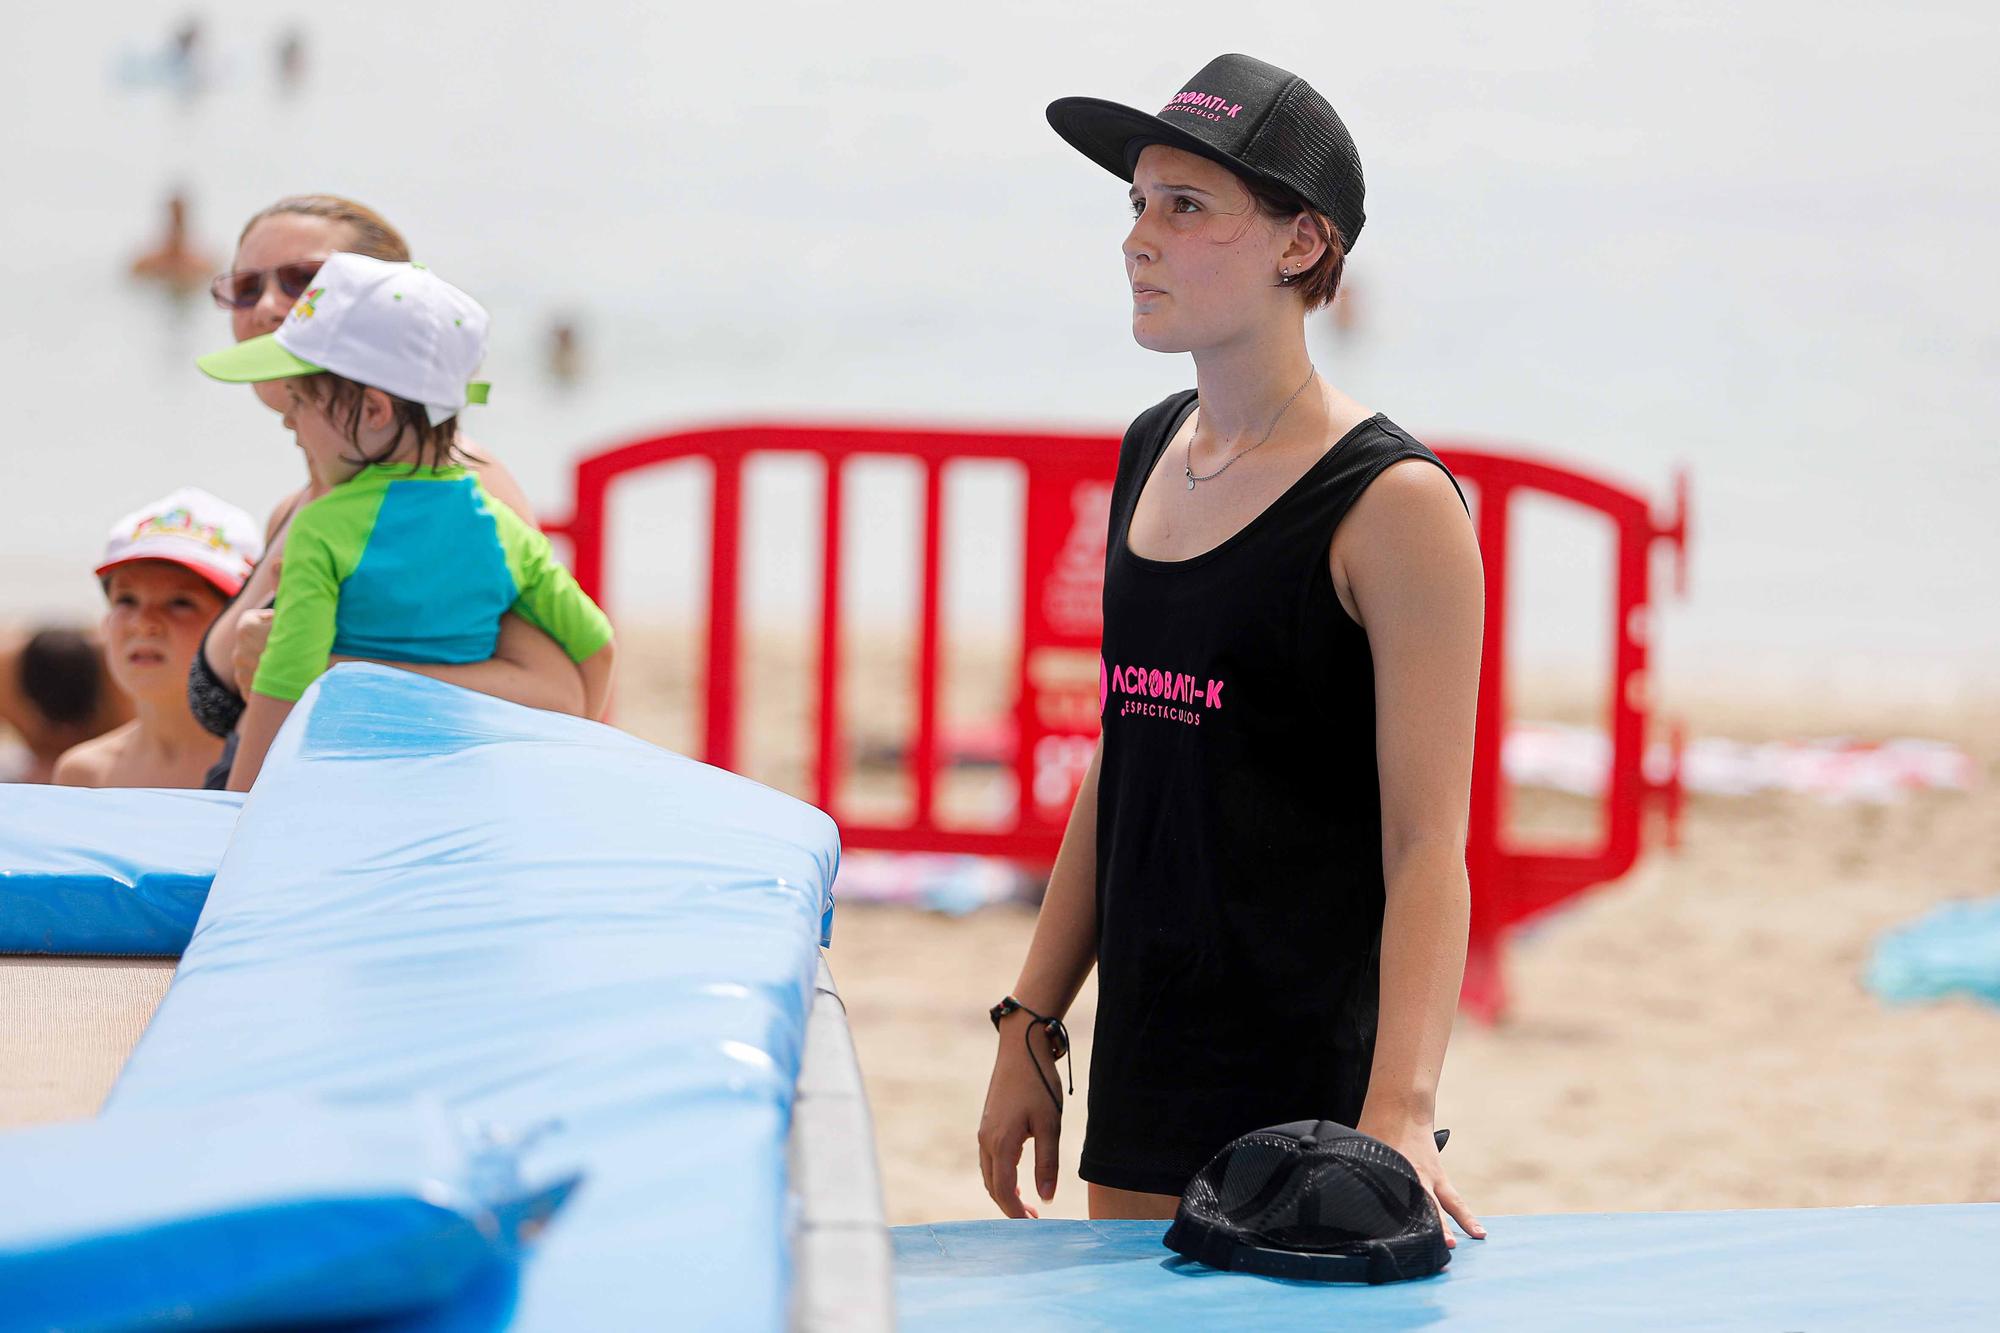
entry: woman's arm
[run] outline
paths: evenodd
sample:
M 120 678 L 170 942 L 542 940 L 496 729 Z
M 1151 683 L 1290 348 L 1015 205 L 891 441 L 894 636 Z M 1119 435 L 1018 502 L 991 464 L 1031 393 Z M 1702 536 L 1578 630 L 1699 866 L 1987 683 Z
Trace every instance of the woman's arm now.
M 1019 1161 L 1027 1138 L 1034 1138 L 1036 1191 L 1044 1202 L 1054 1199 L 1058 1175 L 1061 1109 L 1047 1089 L 1061 1087 L 1053 1054 L 1029 1025 L 1033 1020 L 1026 1012 L 1015 1012 L 1001 1022 L 994 1067 L 978 1132 L 982 1175 L 989 1194 L 1009 1218 L 1039 1215 L 1022 1200 L 1018 1180 Z M 1025 1007 L 1054 1018 L 1064 1015 L 1096 961 L 1096 847 L 1100 742 L 1078 791 L 1038 917 L 1030 949 L 1012 993 Z
M 461 664 L 441 664 L 386 661 L 382 663 L 530 707 L 585 716 L 589 701 L 584 672 L 551 637 L 518 614 L 504 614 L 493 656 L 485 661 Z M 254 677 L 261 644 L 253 640 L 262 626 L 248 623 L 255 612 L 230 612 L 217 624 L 209 643 L 210 661 L 231 663 L 238 677 Z M 535 521 L 524 492 L 505 466 L 479 446 L 468 441 L 460 446 L 490 494 L 531 524 Z M 235 648 L 239 620 L 248 632 L 242 653 Z M 238 605 L 260 606 L 262 599 L 250 600 L 254 589 L 247 588 Z M 281 508 L 283 517 L 304 493 Z M 334 657 L 334 663 L 364 659 Z
M 511 611 L 502 617 L 494 656 L 484 661 L 461 664 L 412 663 L 389 661 L 382 663 L 530 707 L 584 716 L 588 701 L 584 677 L 578 666 L 550 636 Z M 335 657 L 333 663 L 366 659 Z
M 238 726 L 238 743 L 227 782 L 227 791 L 246 792 L 252 788 L 275 737 L 295 704 L 253 692 L 247 697 L 245 709 Z
M 615 663 L 616 645 L 613 639 L 607 642 L 596 652 L 577 665 L 583 684 L 584 694 L 584 717 L 591 720 L 602 720 L 608 707 Z
M 1332 555 L 1336 586 L 1366 632 L 1373 657 L 1386 902 L 1382 938 L 1378 1031 L 1369 1089 L 1358 1127 L 1393 1145 L 1410 1159 L 1441 1208 L 1474 1237 L 1485 1231 L 1448 1182 L 1432 1137 L 1437 1087 L 1462 982 L 1469 915 L 1469 889 L 1464 859 L 1483 615 L 1483 572 L 1474 531 L 1448 477 L 1426 461 L 1395 464 L 1371 485 L 1341 528 Z
M 267 519 L 264 552 L 237 594 L 216 618 L 206 634 L 202 648 L 210 670 L 222 681 L 239 680 L 238 694 L 248 700 L 248 680 L 253 678 L 269 619 L 259 622 L 254 651 L 240 654 L 237 641 L 240 628 L 248 618 L 259 614 L 274 594 L 281 570 L 284 534 L 289 521 L 303 503 L 312 498 L 310 486 L 285 497 Z
M 489 494 L 517 514 L 531 527 L 539 528 L 534 512 L 523 488 L 506 466 L 481 446 L 467 439 L 461 439 L 458 444 L 459 453 L 465 458 L 467 466 L 478 474 L 481 483 Z

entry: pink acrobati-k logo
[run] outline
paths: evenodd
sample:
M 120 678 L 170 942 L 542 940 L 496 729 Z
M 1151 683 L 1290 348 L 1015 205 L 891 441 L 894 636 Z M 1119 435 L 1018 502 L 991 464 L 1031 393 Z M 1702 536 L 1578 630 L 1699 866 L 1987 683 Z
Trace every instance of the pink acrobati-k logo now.
M 1134 697 L 1217 709 L 1221 707 L 1225 681 L 1208 677 L 1205 688 L 1201 679 L 1191 674 L 1132 665 L 1111 667 L 1100 656 L 1100 712 L 1106 706 L 1111 691 Z
M 1168 111 L 1181 111 L 1201 114 L 1210 119 L 1236 118 L 1243 107 L 1241 103 L 1231 103 L 1228 99 L 1211 94 L 1190 90 L 1177 94 L 1162 110 L 1162 114 Z

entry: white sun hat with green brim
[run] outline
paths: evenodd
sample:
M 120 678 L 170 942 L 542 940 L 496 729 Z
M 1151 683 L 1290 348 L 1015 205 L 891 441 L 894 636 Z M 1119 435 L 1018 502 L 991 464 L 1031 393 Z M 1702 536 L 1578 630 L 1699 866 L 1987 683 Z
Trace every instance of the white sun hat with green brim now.
M 329 255 L 278 330 L 197 359 L 199 368 L 215 379 L 239 384 L 330 372 L 424 406 L 433 426 L 455 415 L 468 403 L 485 403 L 489 385 L 474 379 L 487 349 L 488 314 L 478 303 L 419 264 L 383 261 L 351 253 Z

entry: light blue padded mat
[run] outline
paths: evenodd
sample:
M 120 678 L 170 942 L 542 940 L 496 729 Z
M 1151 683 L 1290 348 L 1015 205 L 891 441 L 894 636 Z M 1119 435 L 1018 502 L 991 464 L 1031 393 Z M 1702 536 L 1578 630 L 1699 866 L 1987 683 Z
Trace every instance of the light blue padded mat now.
M 238 794 L 156 789 L 96 789 L 0 783 L 0 953 L 178 956 L 185 947 L 235 824 L 243 798 Z
M 1264 1333 L 1312 1330 L 1759 1330 L 1989 1330 L 2000 1326 L 2000 1205 L 1487 1217 L 1488 1241 L 1461 1240 L 1447 1269 L 1432 1278 L 1384 1286 L 1318 1285 L 1225 1272 L 1186 1261 L 1161 1245 L 1165 1222 L 979 1221 L 893 1228 L 900 1326 L 909 1333 L 982 1330 L 1103 1330 L 1254 1329 Z
M 790 1289 L 783 1149 L 838 840 L 832 820 L 794 799 L 591 723 L 512 705 L 384 667 L 345 664 L 320 679 L 292 715 L 248 801 L 175 980 L 104 1111 L 197 1105 L 271 1091 L 397 1101 L 424 1095 L 498 1123 L 520 1126 L 559 1117 L 563 1158 L 582 1168 L 586 1181 L 537 1247 L 516 1291 L 498 1290 L 413 1326 L 469 1329 L 782 1328 Z
M 527 1182 L 518 1174 L 519 1148 L 500 1127 L 474 1125 L 424 1103 L 338 1107 L 298 1098 L 271 1097 L 62 1123 L 0 1133 L 0 1180 L 7 1184 L 7 1204 L 0 1216 L 0 1331 L 258 1327 L 404 1317 L 513 1277 L 523 1236 L 541 1227 L 574 1189 L 573 1174 Z

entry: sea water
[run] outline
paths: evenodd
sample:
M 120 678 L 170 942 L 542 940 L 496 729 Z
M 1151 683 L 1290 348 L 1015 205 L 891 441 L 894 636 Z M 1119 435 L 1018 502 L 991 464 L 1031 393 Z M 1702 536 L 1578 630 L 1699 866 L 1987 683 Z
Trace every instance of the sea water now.
M 1991 231 L 2000 211 L 2000 114 L 1987 69 L 2000 27 L 1985 4 L 1931 4 L 1859 22 L 1821 5 L 1531 3 L 1389 7 L 895 3 L 731 6 L 404 6 L 373 0 L 294 15 L 249 2 L 206 5 L 193 77 L 161 75 L 171 15 L 132 0 L 19 9 L 0 58 L 0 263 L 6 300 L 0 322 L 0 620 L 96 614 L 90 567 L 110 519 L 180 484 L 198 483 L 262 514 L 302 473 L 287 433 L 247 392 L 206 382 L 191 360 L 229 337 L 222 313 L 131 284 L 128 261 L 156 238 L 165 194 L 187 191 L 197 239 L 225 263 L 242 219 L 281 193 L 347 193 L 383 209 L 431 264 L 493 310 L 492 401 L 468 422 L 551 513 L 567 508 L 569 465 L 579 453 L 664 428 L 748 419 L 1119 429 L 1141 408 L 1192 379 L 1188 362 L 1135 347 L 1118 245 L 1130 223 L 1122 185 L 1061 144 L 1042 119 L 1050 98 L 1080 92 L 1156 107 L 1213 53 L 1244 50 L 1303 72 L 1342 110 L 1367 164 L 1369 220 L 1349 267 L 1356 328 L 1313 322 L 1314 355 L 1327 378 L 1427 440 L 1515 447 L 1665 497 L 1677 465 L 1693 477 L 1691 595 L 1661 622 L 1669 670 L 1950 691 L 1991 679 L 2000 659 L 2000 530 L 1990 514 L 2000 390 L 2000 280 Z M 1519 655 L 1531 664 L 1599 654 L 1610 605 L 1605 544 L 1593 525 L 1548 506 L 1519 535 Z M 674 617 L 690 595 L 662 555 L 701 523 L 697 487 L 657 486 L 620 505 L 614 595 L 620 615 Z M 953 601 L 1007 606 L 976 572 L 1014 559 L 1007 481 L 953 511 Z M 814 475 L 778 469 L 756 547 L 764 569 L 802 568 L 815 558 Z M 908 584 L 910 540 L 862 534 L 859 590 Z M 817 580 L 776 574 L 760 618 L 809 615 Z M 578 327 L 581 376 L 566 384 L 547 371 L 549 325 L 560 318 Z M 293 26 L 306 38 L 303 83 L 281 93 L 273 52 Z

